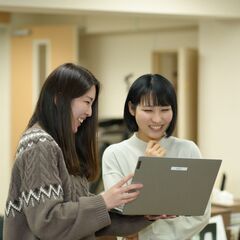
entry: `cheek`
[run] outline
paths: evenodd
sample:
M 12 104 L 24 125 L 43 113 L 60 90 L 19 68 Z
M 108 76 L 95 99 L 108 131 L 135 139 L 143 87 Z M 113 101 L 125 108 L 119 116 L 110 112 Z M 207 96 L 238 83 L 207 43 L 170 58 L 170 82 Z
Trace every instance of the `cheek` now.
M 74 119 L 77 115 L 77 111 L 75 107 L 72 107 L 72 116 Z
M 142 125 L 143 124 L 149 120 L 149 116 L 148 115 L 141 112 L 142 113 L 136 113 L 135 118 L 138 125 Z
M 171 111 L 170 113 L 166 114 L 164 118 L 167 123 L 170 123 L 171 122 L 173 117 L 173 113 Z
M 79 116 L 81 113 L 82 112 L 82 108 L 81 104 L 80 104 L 77 102 L 73 102 L 72 107 L 72 112 L 73 118 L 75 118 L 79 117 Z

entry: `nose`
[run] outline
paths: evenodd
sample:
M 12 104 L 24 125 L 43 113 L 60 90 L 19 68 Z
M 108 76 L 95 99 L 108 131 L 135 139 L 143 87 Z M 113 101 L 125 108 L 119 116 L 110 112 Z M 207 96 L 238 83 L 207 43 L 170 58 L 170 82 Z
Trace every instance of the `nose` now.
M 153 113 L 152 117 L 152 121 L 155 123 L 161 123 L 162 119 L 161 113 L 159 111 L 155 110 Z
M 86 113 L 87 117 L 93 116 L 92 115 L 92 106 L 89 106 Z

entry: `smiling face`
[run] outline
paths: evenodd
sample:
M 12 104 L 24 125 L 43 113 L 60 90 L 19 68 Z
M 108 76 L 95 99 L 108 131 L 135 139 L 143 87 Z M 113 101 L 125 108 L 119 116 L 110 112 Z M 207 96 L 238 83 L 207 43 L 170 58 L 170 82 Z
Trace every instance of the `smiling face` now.
M 171 106 L 157 106 L 153 105 L 153 101 L 150 99 L 149 103 L 143 101 L 135 107 L 129 102 L 129 110 L 131 114 L 135 117 L 136 122 L 138 126 L 138 132 L 137 134 L 140 139 L 147 142 L 150 140 L 154 140 L 158 141 L 164 136 L 167 129 L 172 120 L 173 116 L 173 112 Z
M 76 133 L 78 129 L 78 128 L 83 122 L 86 118 L 91 116 L 92 114 L 92 105 L 95 99 L 96 95 L 96 87 L 93 85 L 85 94 L 79 97 L 73 99 L 71 103 L 72 115 L 72 129 L 74 133 Z

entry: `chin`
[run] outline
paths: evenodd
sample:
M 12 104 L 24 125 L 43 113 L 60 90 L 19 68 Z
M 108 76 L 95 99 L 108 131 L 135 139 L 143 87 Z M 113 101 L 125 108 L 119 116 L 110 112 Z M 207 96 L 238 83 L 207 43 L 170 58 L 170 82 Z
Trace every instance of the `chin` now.
M 158 136 L 149 136 L 149 139 L 157 141 L 161 140 L 162 136 L 162 135 Z
M 74 135 L 76 132 L 77 134 L 78 128 L 76 129 L 75 127 L 73 130 Z

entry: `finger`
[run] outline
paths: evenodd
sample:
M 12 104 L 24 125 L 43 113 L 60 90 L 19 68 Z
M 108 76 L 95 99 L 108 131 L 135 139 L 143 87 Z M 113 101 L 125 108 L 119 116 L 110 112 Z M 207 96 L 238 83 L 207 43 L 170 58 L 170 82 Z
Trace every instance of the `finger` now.
M 149 215 L 145 216 L 150 220 L 153 220 L 164 219 L 168 218 L 168 215 L 164 214 L 160 215 Z
M 130 198 L 122 201 L 121 205 L 127 204 L 135 200 L 137 198 L 135 197 L 136 198 L 131 198 L 130 200 Z
M 161 157 L 165 155 L 166 154 L 166 150 L 163 148 L 162 148 L 158 150 L 158 156 Z
M 166 151 L 166 149 L 164 148 L 160 148 L 159 151 L 161 153 L 165 153 Z
M 153 220 L 157 220 L 154 218 L 157 218 L 150 215 L 146 215 L 145 218 L 151 221 Z
M 152 148 L 156 143 L 156 141 L 152 140 L 150 140 L 147 145 L 146 150 L 148 150 Z
M 178 216 L 176 215 L 167 215 L 167 218 L 176 218 Z
M 116 185 L 115 183 L 115 187 L 120 187 L 127 183 L 131 178 L 132 180 L 132 178 L 134 174 L 128 174 L 130 175 L 123 177 Z
M 137 190 L 141 189 L 143 186 L 143 184 L 139 183 L 133 183 L 135 184 L 131 184 L 123 188 L 123 192 L 128 192 L 126 193 L 135 192 Z
M 161 149 L 161 147 L 159 143 L 155 143 L 155 146 L 154 144 L 151 150 L 154 151 L 159 151 L 157 150 Z
M 137 198 L 138 195 L 135 195 L 137 196 L 126 198 L 128 199 L 122 199 L 121 205 L 122 204 L 126 204 L 133 201 Z
M 132 198 L 135 198 L 141 193 L 138 191 L 134 191 L 136 192 L 126 193 L 122 194 L 122 199 L 126 199 L 125 200 Z

